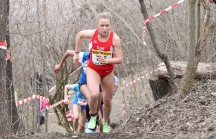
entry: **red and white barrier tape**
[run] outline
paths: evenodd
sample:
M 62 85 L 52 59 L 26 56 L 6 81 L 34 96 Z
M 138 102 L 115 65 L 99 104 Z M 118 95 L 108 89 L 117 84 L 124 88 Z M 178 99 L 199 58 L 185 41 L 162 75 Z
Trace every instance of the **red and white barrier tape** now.
M 155 18 L 159 16 L 172 9 L 177 6 L 181 3 L 185 1 L 186 0 L 181 0 L 175 3 L 171 6 L 167 8 L 164 10 L 163 10 L 157 14 L 151 17 L 146 19 L 144 22 L 144 31 L 143 38 L 145 36 L 146 28 L 146 24 L 148 23 Z M 144 42 L 143 42 L 145 46 L 146 44 L 145 40 Z M 144 38 L 143 39 L 144 41 Z
M 45 102 L 46 108 L 48 110 L 53 108 L 63 103 L 65 100 L 62 100 L 54 104 L 50 105 L 49 104 L 49 99 L 45 97 L 38 95 L 32 95 L 32 96 L 22 100 L 20 100 L 16 102 L 16 106 L 18 106 L 25 103 L 30 101 L 36 99 L 36 98 L 41 100 Z M 68 97 L 70 96 L 69 94 Z
M 71 77 L 69 76 L 71 76 L 80 69 L 83 67 L 81 66 L 79 67 L 67 76 Z M 49 91 L 49 92 L 53 91 L 56 87 L 56 85 L 52 87 Z
M 53 108 L 63 103 L 64 102 L 66 101 L 64 99 L 59 101 L 58 102 L 51 105 L 47 104 L 49 105 L 46 105 L 46 109 L 48 110 Z
M 8 50 L 6 46 L 7 46 L 6 40 L 5 40 L 1 42 L 0 43 L 0 48 L 6 50 L 6 56 L 7 54 L 6 60 L 12 61 L 12 59 L 11 54 L 9 48 Z
M 143 31 L 144 29 L 143 34 L 143 43 L 146 47 L 145 37 L 146 31 L 146 23 L 144 23 Z
M 26 98 L 22 100 L 20 100 L 16 102 L 16 106 L 18 106 L 25 103 L 35 99 L 37 98 L 38 99 L 45 101 L 45 103 L 49 102 L 49 99 L 39 95 L 33 95 L 30 97 Z
M 5 40 L 1 42 L 0 43 L 0 48 L 6 50 L 7 49 L 6 45 L 7 46 L 6 40 Z
M 142 79 L 146 78 L 148 76 L 154 72 L 155 71 L 157 70 L 152 70 L 154 71 L 149 72 L 146 74 L 144 74 L 144 75 L 129 83 L 128 84 L 122 85 L 121 90 L 122 90 L 127 87 L 134 84 Z
M 74 117 L 71 111 L 67 111 L 66 114 L 67 120 L 69 121 L 73 121 L 74 119 Z

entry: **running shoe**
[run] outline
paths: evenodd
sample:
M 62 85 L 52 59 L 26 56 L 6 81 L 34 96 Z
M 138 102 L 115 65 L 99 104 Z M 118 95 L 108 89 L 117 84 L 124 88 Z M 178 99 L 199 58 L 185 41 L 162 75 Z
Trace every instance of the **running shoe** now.
M 102 123 L 102 132 L 105 133 L 109 133 L 110 131 L 110 127 L 109 127 L 108 123 Z
M 97 117 L 91 117 L 88 124 L 88 128 L 91 129 L 95 129 L 96 125 L 96 123 Z
M 78 133 L 79 132 L 75 132 L 74 130 L 74 135 L 77 135 Z
M 85 131 L 85 133 L 94 133 L 92 134 L 96 133 L 96 131 L 86 128 Z

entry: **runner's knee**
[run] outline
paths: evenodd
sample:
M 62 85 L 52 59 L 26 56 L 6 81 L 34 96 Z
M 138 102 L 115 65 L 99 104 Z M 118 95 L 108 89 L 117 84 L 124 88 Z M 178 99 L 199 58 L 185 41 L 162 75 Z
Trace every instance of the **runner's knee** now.
M 84 129 L 85 125 L 80 125 L 80 129 Z
M 112 101 L 112 99 L 108 99 L 106 97 L 103 101 L 104 105 L 111 105 Z
M 97 101 L 99 97 L 99 93 L 93 93 L 90 95 L 90 99 L 94 101 Z
M 79 117 L 74 117 L 74 120 L 77 121 L 79 120 Z

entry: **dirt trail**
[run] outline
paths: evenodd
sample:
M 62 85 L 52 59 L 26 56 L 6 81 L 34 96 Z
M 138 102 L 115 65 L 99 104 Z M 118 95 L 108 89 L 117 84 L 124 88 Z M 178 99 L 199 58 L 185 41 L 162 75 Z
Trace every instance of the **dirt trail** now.
M 185 99 L 181 100 L 178 99 L 178 94 L 166 97 L 157 101 L 152 105 L 147 105 L 131 110 L 134 112 L 127 118 L 129 119 L 125 121 L 126 125 L 120 124 L 110 133 L 108 134 L 79 134 L 75 139 L 111 139 L 109 138 L 116 139 L 159 139 L 163 138 L 170 139 L 216 139 L 216 119 L 215 121 L 216 113 L 216 96 L 212 96 L 211 93 L 216 91 L 216 81 L 203 81 L 195 84 L 189 95 Z M 62 138 L 67 139 L 71 139 L 73 135 L 52 132 L 47 134 L 43 133 L 38 133 L 29 135 L 21 136 L 17 136 L 17 138 L 26 138 L 37 139 L 41 138 L 52 139 Z M 115 97 L 116 101 L 119 101 L 119 97 Z M 119 115 L 121 115 L 122 110 L 119 109 Z

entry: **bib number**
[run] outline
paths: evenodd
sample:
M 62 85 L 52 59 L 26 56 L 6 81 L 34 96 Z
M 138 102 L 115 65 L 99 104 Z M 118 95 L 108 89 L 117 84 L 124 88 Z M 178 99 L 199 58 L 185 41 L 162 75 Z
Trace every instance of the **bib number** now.
M 107 63 L 100 63 L 98 60 L 97 54 L 102 54 L 103 55 L 105 59 L 112 58 L 112 52 L 110 51 L 106 51 L 96 50 L 92 49 L 92 60 L 93 64 L 98 65 L 104 65 Z

